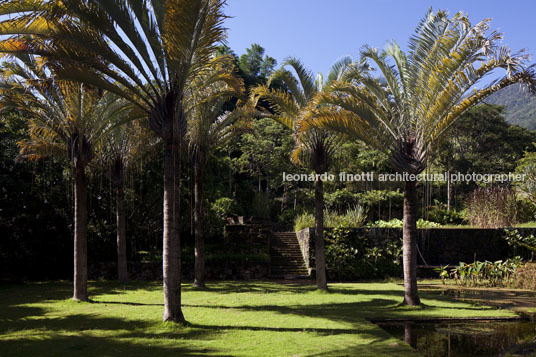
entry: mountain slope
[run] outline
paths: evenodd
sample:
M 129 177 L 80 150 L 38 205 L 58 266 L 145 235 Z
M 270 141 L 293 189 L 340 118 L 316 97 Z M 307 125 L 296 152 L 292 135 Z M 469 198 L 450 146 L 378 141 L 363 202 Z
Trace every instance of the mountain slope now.
M 536 95 L 531 95 L 522 89 L 520 85 L 513 85 L 503 89 L 487 98 L 485 102 L 491 104 L 504 105 L 506 108 L 505 118 L 509 123 L 518 125 L 532 130 L 536 130 Z

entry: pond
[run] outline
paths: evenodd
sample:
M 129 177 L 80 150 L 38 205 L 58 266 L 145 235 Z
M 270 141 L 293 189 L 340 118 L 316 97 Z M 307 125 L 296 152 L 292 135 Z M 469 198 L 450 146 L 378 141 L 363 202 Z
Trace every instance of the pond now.
M 486 320 L 458 321 L 438 321 L 432 322 L 412 321 L 376 322 L 380 327 L 392 335 L 406 342 L 424 356 L 436 357 L 445 356 L 536 356 L 536 323 L 522 320 L 516 321 L 506 321 Z

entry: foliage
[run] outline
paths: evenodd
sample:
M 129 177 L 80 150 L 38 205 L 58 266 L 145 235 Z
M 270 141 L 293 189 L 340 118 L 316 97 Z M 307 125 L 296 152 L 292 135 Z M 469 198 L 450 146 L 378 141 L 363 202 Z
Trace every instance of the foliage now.
M 260 45 L 255 43 L 246 49 L 246 53 L 242 54 L 239 59 L 239 68 L 245 77 L 248 85 L 258 84 L 266 81 L 266 80 L 273 72 L 277 62 L 274 58 L 265 54 L 265 49 Z
M 227 224 L 226 218 L 233 214 L 237 214 L 240 212 L 240 208 L 234 199 L 226 197 L 221 197 L 209 205 L 208 211 L 206 215 L 205 228 L 207 234 L 212 237 L 222 237 L 224 233 L 224 229 L 226 222 Z
M 515 183 L 519 189 L 532 204 L 536 207 L 536 152 L 525 152 L 523 157 L 517 162 L 517 166 L 515 170 L 517 174 L 524 175 L 524 179 L 521 181 Z M 533 146 L 536 147 L 536 142 Z
M 473 287 L 480 286 L 492 287 L 509 286 L 514 282 L 514 273 L 517 268 L 521 266 L 522 262 L 521 257 L 516 257 L 505 261 L 499 260 L 494 262 L 486 261 L 477 261 L 469 264 L 462 262 L 450 269 L 449 278 L 454 280 L 457 283 L 463 286 L 469 286 Z M 440 275 L 442 279 L 446 279 L 445 275 L 446 267 L 440 267 Z
M 329 228 L 357 228 L 363 226 L 367 216 L 367 210 L 362 206 L 355 206 L 352 208 L 347 209 L 345 213 L 340 214 L 335 211 L 325 210 L 324 213 L 324 227 Z M 295 219 L 294 226 L 294 230 L 298 231 L 305 228 L 315 228 L 315 218 L 314 214 L 308 213 L 298 215 Z
M 336 228 L 326 231 L 325 237 L 326 241 L 326 262 L 329 274 L 331 278 L 340 280 L 349 279 L 364 279 L 383 278 L 397 276 L 401 275 L 402 240 L 392 241 L 376 242 L 366 237 L 366 235 L 357 234 L 354 230 L 347 228 Z
M 382 228 L 403 228 L 403 221 L 395 218 L 389 221 L 379 220 L 372 223 L 367 224 L 367 227 Z M 441 224 L 435 222 L 424 220 L 420 217 L 417 221 L 417 228 L 436 228 L 441 226 Z
M 430 208 L 428 213 L 428 217 L 430 221 L 439 223 L 441 225 L 460 225 L 465 223 L 466 221 L 465 215 L 465 211 L 460 211 L 453 209 L 447 210 L 446 205 L 437 204 Z
M 526 263 L 521 265 L 516 268 L 513 274 L 512 279 L 512 287 L 521 289 L 525 289 L 536 290 L 536 263 L 530 263 Z
M 536 237 L 532 234 L 527 235 L 525 236 L 521 234 L 516 229 L 510 230 L 512 229 L 505 229 L 505 239 L 510 247 L 517 248 L 524 248 L 536 253 Z
M 478 188 L 469 195 L 467 202 L 467 219 L 470 225 L 483 228 L 489 228 L 506 227 L 511 226 L 518 222 L 517 214 L 518 210 L 515 193 L 509 188 L 496 186 L 494 187 L 482 187 Z

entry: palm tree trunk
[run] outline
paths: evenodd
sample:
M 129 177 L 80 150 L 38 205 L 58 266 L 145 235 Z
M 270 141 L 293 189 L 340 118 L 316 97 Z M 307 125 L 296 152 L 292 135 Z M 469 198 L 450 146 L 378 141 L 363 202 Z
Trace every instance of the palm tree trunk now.
M 451 184 L 450 175 L 450 171 L 447 171 L 447 211 L 450 211 L 451 203 Z
M 326 272 L 325 256 L 324 247 L 325 245 L 323 232 L 324 228 L 324 206 L 323 187 L 323 183 L 320 179 L 315 182 L 315 260 L 316 274 L 317 288 L 321 290 L 328 290 Z
M 170 321 L 184 323 L 185 319 L 181 309 L 181 291 L 180 260 L 180 239 L 178 227 L 178 200 L 179 202 L 178 188 L 179 184 L 178 179 L 178 156 L 177 147 L 171 138 L 170 142 L 166 143 L 164 157 L 164 199 L 163 216 L 164 223 L 163 232 L 163 276 L 164 298 L 164 310 L 163 321 Z
M 205 245 L 203 233 L 203 189 L 202 185 L 203 177 L 203 169 L 201 163 L 194 163 L 194 198 L 195 202 L 194 213 L 195 237 L 195 268 L 194 275 L 195 277 L 193 286 L 197 287 L 205 287 Z
M 419 305 L 420 301 L 417 289 L 417 276 L 416 272 L 417 254 L 417 230 L 416 226 L 417 214 L 417 200 L 416 181 L 407 181 L 405 184 L 404 203 L 403 239 L 403 257 L 404 287 L 405 291 L 404 298 L 404 303 L 408 305 Z
M 120 167 L 116 173 L 116 180 L 115 184 L 116 188 L 116 214 L 117 236 L 117 258 L 118 280 L 123 283 L 128 281 L 128 276 L 126 246 L 126 222 L 124 202 L 124 186 L 122 162 Z
M 75 160 L 75 166 L 74 189 L 75 189 L 74 202 L 75 209 L 74 210 L 74 289 L 73 300 L 88 301 L 87 284 L 87 196 L 87 192 L 85 172 L 85 164 L 80 160 Z

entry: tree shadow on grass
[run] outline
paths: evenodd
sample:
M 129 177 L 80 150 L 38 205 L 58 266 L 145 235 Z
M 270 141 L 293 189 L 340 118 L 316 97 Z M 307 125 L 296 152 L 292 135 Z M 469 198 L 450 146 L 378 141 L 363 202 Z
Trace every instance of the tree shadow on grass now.
M 208 348 L 198 348 L 187 346 L 188 341 L 183 341 L 168 345 L 157 346 L 154 341 L 136 342 L 129 340 L 127 335 L 120 338 L 109 338 L 92 336 L 88 335 L 76 336 L 65 334 L 55 333 L 46 335 L 44 338 L 27 338 L 25 337 L 12 340 L 0 340 L 0 351 L 2 351 L 2 355 L 17 356 L 207 356 L 205 355 L 230 356 L 224 352 Z
M 198 348 L 192 347 L 191 341 L 197 341 L 201 339 L 209 339 L 218 332 L 207 329 L 175 327 L 152 320 L 129 320 L 117 317 L 104 317 L 82 314 L 71 314 L 63 316 L 55 316 L 43 315 L 42 309 L 28 308 L 26 317 L 12 319 L 0 322 L 0 355 L 71 356 L 123 355 L 142 356 L 152 355 L 163 356 L 171 355 L 190 356 L 199 356 L 207 354 L 226 355 L 220 351 L 210 348 Z
M 206 290 L 198 290 L 194 288 L 189 284 L 184 284 L 182 288 L 184 292 L 191 291 L 216 292 L 221 294 L 244 293 L 285 293 L 283 292 L 298 294 L 304 294 L 316 290 L 316 286 L 311 284 L 294 283 L 288 284 L 280 284 L 269 281 L 224 281 L 222 282 L 207 282 L 207 286 Z

